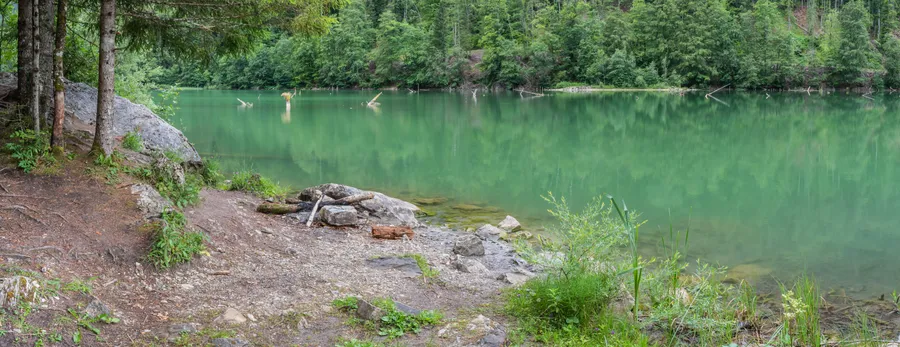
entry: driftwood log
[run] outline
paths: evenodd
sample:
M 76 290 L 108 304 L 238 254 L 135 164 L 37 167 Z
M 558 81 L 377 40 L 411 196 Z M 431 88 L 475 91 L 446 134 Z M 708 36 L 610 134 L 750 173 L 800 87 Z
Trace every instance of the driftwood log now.
M 385 239 L 389 239 L 394 240 L 401 239 L 405 236 L 410 239 L 412 239 L 414 235 L 413 231 L 410 227 L 406 226 L 376 226 L 378 225 L 372 227 L 372 235 L 374 238 Z
M 264 203 L 258 206 L 257 211 L 262 213 L 280 215 L 301 212 L 313 211 L 316 203 L 304 201 L 299 201 L 295 199 L 288 199 L 286 204 L 274 203 Z M 333 205 L 350 205 L 374 198 L 374 193 L 363 193 L 352 195 L 336 200 L 322 201 L 318 203 L 319 207 Z

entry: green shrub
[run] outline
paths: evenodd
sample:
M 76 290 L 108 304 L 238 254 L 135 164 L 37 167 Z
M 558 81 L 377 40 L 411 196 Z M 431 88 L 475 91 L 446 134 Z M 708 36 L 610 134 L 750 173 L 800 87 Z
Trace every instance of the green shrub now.
M 205 251 L 204 241 L 206 237 L 201 233 L 185 231 L 186 220 L 183 214 L 177 211 L 165 211 L 162 215 L 162 221 L 156 223 L 153 229 L 153 240 L 150 252 L 147 257 L 152 264 L 159 269 L 165 269 L 180 263 L 184 263 L 189 261 L 197 254 Z
M 49 133 L 45 132 L 36 135 L 32 129 L 15 131 L 10 137 L 13 141 L 6 143 L 6 149 L 11 153 L 11 157 L 17 160 L 17 164 L 24 172 L 29 173 L 36 168 L 42 163 L 55 163 L 55 159 L 50 154 L 49 137 Z
M 224 180 L 224 176 L 220 172 L 221 168 L 221 164 L 217 160 L 213 159 L 207 159 L 203 161 L 203 165 L 199 172 L 200 175 L 204 184 L 205 185 L 211 187 L 218 187 Z
M 534 279 L 507 293 L 507 308 L 512 316 L 537 321 L 550 328 L 564 328 L 570 326 L 580 328 L 595 324 L 594 319 L 601 316 L 611 300 L 617 292 L 616 282 L 613 274 L 607 274 L 600 272 L 584 272 L 575 274 L 550 274 L 547 278 L 539 279 Z
M 199 195 L 202 183 L 196 175 L 186 175 L 185 180 L 185 184 L 179 184 L 174 178 L 167 176 L 158 176 L 154 185 L 159 193 L 170 200 L 173 204 L 180 208 L 184 208 L 199 203 L 200 199 Z
M 378 325 L 378 335 L 392 339 L 401 337 L 406 333 L 411 332 L 415 334 L 419 334 L 423 326 L 438 324 L 444 316 L 441 313 L 433 310 L 425 310 L 417 315 L 411 315 L 397 309 L 393 301 L 389 299 L 373 300 L 373 305 L 382 309 L 385 313 Z
M 230 186 L 229 185 L 228 190 L 235 191 L 242 191 L 254 193 L 256 195 L 263 198 L 282 198 L 287 195 L 287 189 L 282 187 L 265 177 L 250 171 L 241 171 L 233 175 Z
M 142 137 L 136 132 L 131 131 L 125 134 L 123 138 L 122 145 L 124 148 L 129 149 L 136 152 L 140 152 L 144 149 Z
M 343 311 L 353 311 L 357 310 L 358 306 L 358 297 L 349 296 L 342 298 L 336 299 L 332 301 L 332 305 L 336 308 Z

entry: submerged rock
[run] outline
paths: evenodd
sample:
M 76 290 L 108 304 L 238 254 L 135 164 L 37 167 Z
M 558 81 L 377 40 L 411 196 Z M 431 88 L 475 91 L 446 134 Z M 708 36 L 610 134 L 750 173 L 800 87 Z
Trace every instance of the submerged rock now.
M 359 209 L 360 215 L 373 223 L 383 225 L 400 225 L 414 227 L 419 225 L 415 215 L 420 209 L 412 203 L 397 199 L 378 192 L 374 192 L 364 191 L 354 187 L 332 183 L 328 183 L 317 186 L 308 188 L 302 191 L 299 198 L 304 201 L 314 201 L 316 196 L 316 191 L 321 191 L 325 196 L 335 199 L 339 199 L 354 195 L 366 193 L 374 193 L 374 198 L 362 201 L 356 204 Z
M 505 219 L 498 224 L 499 229 L 500 228 L 511 232 L 520 230 L 521 229 L 521 225 L 518 220 L 511 216 L 507 215 Z
M 485 255 L 485 249 L 481 239 L 475 235 L 465 234 L 458 237 L 454 243 L 453 252 L 463 256 L 481 256 Z
M 321 218 L 326 223 L 333 226 L 349 226 L 356 225 L 359 223 L 357 215 L 357 210 L 351 206 L 324 206 L 321 211 Z

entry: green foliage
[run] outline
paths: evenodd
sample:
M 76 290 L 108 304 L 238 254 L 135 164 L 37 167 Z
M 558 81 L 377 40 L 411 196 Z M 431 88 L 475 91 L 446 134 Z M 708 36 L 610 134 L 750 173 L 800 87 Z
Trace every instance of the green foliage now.
M 427 259 L 425 259 L 422 255 L 418 254 L 408 254 L 404 256 L 415 260 L 419 268 L 422 272 L 422 276 L 427 279 L 430 278 L 435 278 L 441 273 L 437 270 L 428 265 Z
M 830 63 L 833 68 L 831 78 L 836 84 L 845 85 L 856 85 L 863 82 L 863 71 L 870 67 L 870 61 L 874 55 L 874 51 L 869 41 L 869 33 L 867 29 L 871 24 L 871 18 L 862 0 L 853 0 L 843 6 L 840 11 L 838 18 L 840 29 L 840 43 L 837 51 L 832 55 Z
M 49 132 L 43 132 L 36 134 L 32 129 L 26 130 L 17 130 L 10 136 L 11 141 L 5 144 L 5 148 L 17 162 L 18 167 L 22 169 L 25 173 L 29 173 L 38 167 L 43 164 L 51 164 L 57 161 L 50 153 L 49 138 Z
M 186 222 L 184 215 L 180 212 L 176 211 L 165 211 L 162 215 L 162 220 L 153 224 L 153 239 L 150 252 L 148 253 L 147 258 L 153 265 L 159 269 L 165 269 L 181 263 L 189 262 L 196 254 L 203 253 L 206 249 L 204 243 L 206 236 L 202 233 L 187 231 L 185 230 Z
M 252 193 L 263 198 L 283 198 L 287 195 L 288 190 L 267 178 L 250 171 L 242 171 L 234 174 L 231 179 L 231 183 L 227 190 L 236 191 L 243 191 Z
M 397 309 L 393 301 L 389 299 L 372 301 L 374 305 L 384 310 L 384 315 L 378 325 L 378 335 L 393 339 L 401 337 L 410 332 L 416 334 L 420 333 L 423 327 L 440 323 L 443 316 L 440 312 L 429 310 L 425 310 L 416 315 L 411 315 Z
M 122 146 L 127 149 L 138 152 L 142 151 L 144 147 L 142 137 L 138 133 L 134 131 L 130 131 L 125 134 L 123 138 Z
M 781 289 L 782 305 L 782 335 L 779 337 L 789 344 L 811 345 L 816 346 L 821 345 L 822 339 L 822 334 L 819 323 L 820 316 L 818 311 L 821 304 L 821 298 L 815 282 L 811 277 L 804 275 L 789 289 L 782 284 Z
M 224 175 L 220 173 L 221 167 L 220 162 L 214 159 L 205 159 L 199 173 L 204 185 L 211 187 L 218 187 L 224 180 Z
M 343 339 L 334 346 L 336 347 L 376 347 L 385 346 L 382 344 L 370 341 L 363 341 L 355 339 Z
M 171 123 L 171 121 L 178 109 L 178 100 L 181 90 L 177 84 L 161 88 L 158 93 L 159 103 L 154 104 L 153 111 L 164 120 Z
M 332 301 L 332 306 L 340 310 L 345 311 L 356 311 L 358 307 L 357 302 L 358 304 L 358 298 L 353 296 L 350 296 L 342 298 L 336 299 Z
M 93 278 L 89 279 L 86 281 L 76 278 L 71 281 L 63 286 L 62 289 L 66 291 L 81 293 L 87 295 L 92 295 L 92 287 L 90 283 L 95 279 Z

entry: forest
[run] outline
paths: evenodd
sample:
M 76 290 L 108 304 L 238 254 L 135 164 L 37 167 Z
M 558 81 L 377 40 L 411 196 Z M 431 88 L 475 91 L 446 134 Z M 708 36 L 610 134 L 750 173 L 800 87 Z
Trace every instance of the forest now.
M 615 0 L 353 0 L 337 12 L 337 22 L 322 36 L 299 35 L 274 28 L 268 29 L 249 54 L 207 57 L 204 61 L 188 61 L 161 54 L 145 55 L 159 69 L 152 79 L 160 84 L 234 89 L 314 87 L 325 88 L 444 88 L 448 87 L 541 88 L 586 85 L 628 88 L 729 86 L 750 89 L 800 89 L 830 87 L 900 88 L 900 43 L 898 21 L 898 0 L 819 1 L 769 0 Z

